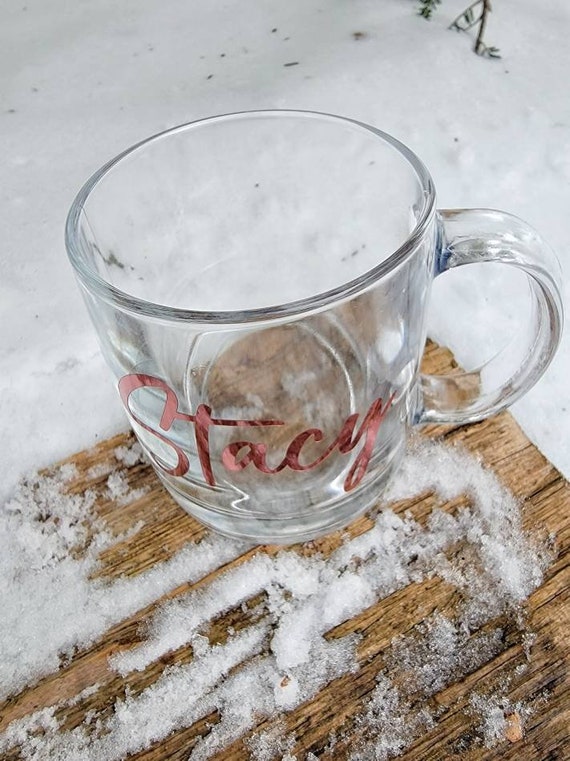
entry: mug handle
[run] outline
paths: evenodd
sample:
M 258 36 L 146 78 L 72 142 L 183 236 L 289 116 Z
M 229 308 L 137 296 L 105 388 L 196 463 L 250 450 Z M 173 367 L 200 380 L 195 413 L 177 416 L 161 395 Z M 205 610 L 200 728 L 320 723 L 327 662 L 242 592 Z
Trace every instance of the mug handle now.
M 530 288 L 530 327 L 528 334 L 510 344 L 476 371 L 445 375 L 421 375 L 419 381 L 420 409 L 416 419 L 418 423 L 448 423 L 463 424 L 481 420 L 506 408 L 531 388 L 546 370 L 559 345 L 563 323 L 563 310 L 560 286 L 560 266 L 552 250 L 530 226 L 513 215 L 489 209 L 439 210 L 440 241 L 436 253 L 436 276 L 461 265 L 486 262 L 512 265 L 526 274 Z

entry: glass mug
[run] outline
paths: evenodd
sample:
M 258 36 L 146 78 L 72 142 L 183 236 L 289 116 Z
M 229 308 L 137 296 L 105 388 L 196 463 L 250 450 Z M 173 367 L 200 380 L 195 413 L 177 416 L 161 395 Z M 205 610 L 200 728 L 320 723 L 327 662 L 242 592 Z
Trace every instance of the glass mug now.
M 410 427 L 419 423 L 469 423 L 504 409 L 534 384 L 552 359 L 562 331 L 562 309 L 555 257 L 538 235 L 521 220 L 494 210 L 436 211 L 434 185 L 423 163 L 402 143 L 375 128 L 347 118 L 303 111 L 258 111 L 219 116 L 177 127 L 133 146 L 98 171 L 76 196 L 66 223 L 66 245 L 105 357 L 118 382 L 119 392 L 133 429 L 164 486 L 183 508 L 209 527 L 225 534 L 264 543 L 300 542 L 341 527 L 374 504 L 401 461 Z M 479 261 L 511 264 L 529 276 L 531 309 L 524 337 L 487 364 L 494 383 L 481 385 L 467 374 L 440 377 L 419 374 L 426 337 L 426 313 L 433 279 L 448 269 Z

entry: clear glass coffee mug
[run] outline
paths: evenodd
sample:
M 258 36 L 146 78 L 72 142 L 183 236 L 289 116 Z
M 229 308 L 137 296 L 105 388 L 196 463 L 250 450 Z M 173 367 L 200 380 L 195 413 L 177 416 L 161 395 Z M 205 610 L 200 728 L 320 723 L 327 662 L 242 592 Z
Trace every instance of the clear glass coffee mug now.
M 403 457 L 408 429 L 419 422 L 472 422 L 504 409 L 533 385 L 551 361 L 561 334 L 562 310 L 555 257 L 538 235 L 518 218 L 493 210 L 436 211 L 434 184 L 420 160 L 400 142 L 374 128 L 346 118 L 299 111 L 261 111 L 219 116 L 178 127 L 144 141 L 112 160 L 88 181 L 72 204 L 66 227 L 66 244 L 105 357 L 116 378 L 130 423 L 163 484 L 182 507 L 209 527 L 225 534 L 266 543 L 303 541 L 345 525 L 376 501 Z M 426 313 L 433 279 L 450 268 L 476 262 L 511 264 L 528 275 L 531 305 L 525 338 L 488 363 L 495 385 L 469 383 L 469 375 L 440 377 L 420 375 L 419 367 L 426 337 Z

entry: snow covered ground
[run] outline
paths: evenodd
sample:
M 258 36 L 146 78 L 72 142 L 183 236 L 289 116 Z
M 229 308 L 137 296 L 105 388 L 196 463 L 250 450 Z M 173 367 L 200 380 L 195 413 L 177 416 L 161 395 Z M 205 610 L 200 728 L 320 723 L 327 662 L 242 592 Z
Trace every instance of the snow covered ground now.
M 0 497 L 10 493 L 22 473 L 47 464 L 125 428 L 125 422 L 113 382 L 101 358 L 63 246 L 63 226 L 68 207 L 83 181 L 109 158 L 136 141 L 168 127 L 213 114 L 257 108 L 297 108 L 333 112 L 366 121 L 402 139 L 424 160 L 436 181 L 440 207 L 494 207 L 515 213 L 540 230 L 557 252 L 567 273 L 570 267 L 568 208 L 570 204 L 570 93 L 568 89 L 570 10 L 566 0 L 495 0 L 486 40 L 501 49 L 501 60 L 484 60 L 471 53 L 469 36 L 448 31 L 447 24 L 464 8 L 465 0 L 445 0 L 429 24 L 414 13 L 416 0 L 230 0 L 206 2 L 135 0 L 89 2 L 85 0 L 0 0 L 0 131 L 3 149 L 0 158 L 2 234 L 0 293 L 0 422 L 4 436 L 0 464 Z M 438 284 L 434 323 L 444 327 L 451 312 L 454 331 L 448 340 L 461 361 L 469 364 L 489 342 L 490 331 L 526 308 L 514 295 L 506 305 L 495 288 L 477 307 L 461 305 L 481 284 L 480 273 L 463 270 Z M 554 363 L 536 387 L 513 410 L 527 434 L 566 475 L 570 477 L 569 342 L 567 336 Z M 459 298 L 441 298 L 452 286 Z
M 466 0 L 445 0 L 430 24 L 414 14 L 418 0 L 125 0 L 121 1 L 0 0 L 0 208 L 3 238 L 0 285 L 0 505 L 23 474 L 93 444 L 127 427 L 114 385 L 101 357 L 63 246 L 63 226 L 70 202 L 85 179 L 109 158 L 136 141 L 170 126 L 214 114 L 258 108 L 298 108 L 338 113 L 376 125 L 407 143 L 426 163 L 435 179 L 441 207 L 494 207 L 515 213 L 537 228 L 557 251 L 566 274 L 570 267 L 566 238 L 570 200 L 570 92 L 568 87 L 570 10 L 566 0 L 495 0 L 486 40 L 501 49 L 501 60 L 481 60 L 471 52 L 472 39 L 446 29 Z M 192 721 L 195 699 L 201 712 L 224 706 L 223 722 L 196 748 L 194 758 L 203 758 L 250 728 L 263 703 L 271 718 L 309 698 L 322 686 L 313 674 L 329 679 L 356 668 L 350 639 L 324 642 L 324 630 L 421 576 L 408 562 L 422 552 L 426 570 L 467 589 L 458 623 L 436 614 L 420 624 L 417 638 L 390 643 L 391 657 L 423 677 L 426 691 L 447 683 L 457 666 L 475 667 L 496 651 L 502 630 L 465 635 L 505 611 L 527 637 L 523 603 L 540 583 L 551 556 L 536 538 L 522 532 L 518 503 L 474 458 L 432 443 L 409 456 L 387 496 L 397 500 L 432 487 L 443 499 L 470 492 L 473 504 L 453 517 L 435 510 L 426 527 L 383 511 L 372 530 L 344 545 L 326 562 L 260 554 L 217 579 L 199 600 L 191 591 L 179 605 L 158 608 L 140 646 L 118 655 L 108 666 L 122 675 L 171 650 L 173 640 L 192 645 L 194 659 L 187 669 L 169 670 L 139 697 L 116 703 L 99 736 L 90 737 L 90 715 L 74 733 L 62 731 L 55 714 L 68 704 L 60 702 L 17 720 L 0 737 L 0 753 L 18 745 L 24 758 L 120 758 Z M 65 494 L 72 467 L 21 485 L 0 510 L 0 579 L 3 592 L 0 636 L 2 699 L 58 669 L 61 654 L 90 646 L 113 624 L 240 553 L 244 547 L 216 535 L 182 550 L 138 576 L 104 582 L 92 577 L 101 549 L 120 541 L 92 511 L 95 496 Z M 500 330 L 510 330 L 527 308 L 522 290 L 476 267 L 450 273 L 436 282 L 432 322 L 435 337 L 451 346 L 462 363 L 472 366 L 505 342 Z M 536 388 L 513 411 L 532 440 L 570 477 L 569 346 L 566 336 L 556 359 Z M 274 596 L 271 653 L 222 680 L 229 667 L 258 653 L 268 621 L 230 638 L 226 648 L 213 647 L 187 623 L 205 621 L 259 588 Z M 376 759 L 402 751 L 421 730 L 387 676 L 382 674 L 361 722 L 372 732 Z M 505 737 L 505 707 L 524 719 L 527 708 L 473 693 L 470 706 L 481 719 L 482 741 L 490 748 Z M 438 565 L 441 549 L 464 539 L 472 543 L 477 568 Z M 260 735 L 251 758 L 267 758 L 267 743 L 286 751 L 290 739 Z M 111 472 L 107 484 L 111 498 L 129 499 L 121 472 Z M 117 450 L 117 464 L 133 464 L 138 452 Z M 285 683 L 280 676 L 286 666 L 294 677 Z M 98 692 L 94 683 L 83 694 Z

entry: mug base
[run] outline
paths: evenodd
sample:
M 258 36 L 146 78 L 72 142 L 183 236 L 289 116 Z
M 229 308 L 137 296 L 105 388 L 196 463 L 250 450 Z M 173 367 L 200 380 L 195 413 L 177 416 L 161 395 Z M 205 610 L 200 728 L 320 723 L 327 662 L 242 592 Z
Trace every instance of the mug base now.
M 398 450 L 394 451 L 390 462 L 366 484 L 362 485 L 355 493 L 348 493 L 323 505 L 313 507 L 310 513 L 287 517 L 279 516 L 277 508 L 274 517 L 266 514 L 259 516 L 216 510 L 209 506 L 204 506 L 191 499 L 177 488 L 174 482 L 161 476 L 161 481 L 174 500 L 189 514 L 209 529 L 228 537 L 257 544 L 268 544 L 287 545 L 309 541 L 343 528 L 374 506 L 378 501 L 402 460 L 402 453 Z

